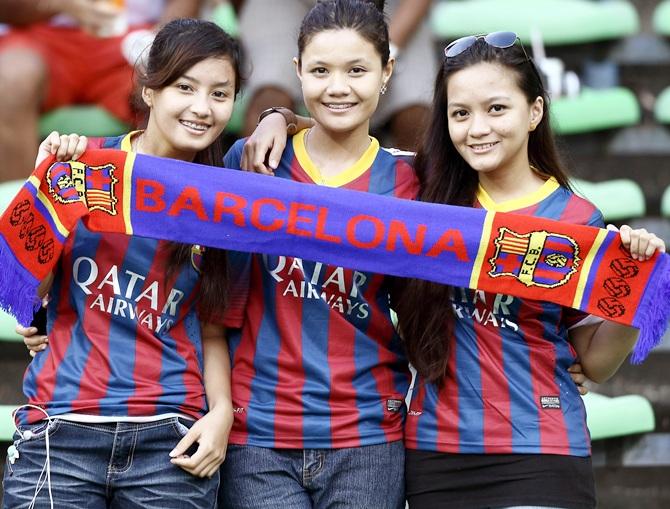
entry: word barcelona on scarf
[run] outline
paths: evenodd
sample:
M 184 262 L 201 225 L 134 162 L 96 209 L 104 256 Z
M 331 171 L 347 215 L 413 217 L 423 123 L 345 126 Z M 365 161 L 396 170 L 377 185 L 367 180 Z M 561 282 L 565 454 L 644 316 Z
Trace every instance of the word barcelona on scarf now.
M 617 232 L 526 216 L 406 200 L 341 189 L 298 183 L 261 175 L 112 150 L 90 150 L 78 161 L 63 163 L 46 160 L 28 180 L 0 219 L 0 307 L 13 314 L 23 324 L 29 323 L 40 303 L 35 293 L 40 281 L 54 269 L 68 235 L 82 219 L 90 230 L 128 234 L 239 251 L 290 256 L 361 270 L 428 280 L 449 285 L 556 303 L 641 329 L 632 362 L 641 362 L 666 331 L 670 308 L 670 258 L 661 253 L 646 262 L 634 260 L 621 243 Z

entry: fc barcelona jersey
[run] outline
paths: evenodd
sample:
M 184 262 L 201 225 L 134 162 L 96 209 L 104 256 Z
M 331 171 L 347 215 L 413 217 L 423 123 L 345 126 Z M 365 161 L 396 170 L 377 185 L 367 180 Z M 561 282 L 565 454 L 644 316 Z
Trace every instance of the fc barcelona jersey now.
M 235 419 L 230 443 L 279 448 L 338 448 L 376 444 L 402 439 L 405 409 L 403 402 L 410 378 L 401 343 L 390 319 L 388 280 L 384 276 L 287 256 L 238 255 L 231 263 L 237 276 L 230 300 L 233 307 L 240 308 L 240 301 L 246 302 L 242 327 L 229 336 L 232 365 L 232 390 Z M 323 178 L 306 153 L 303 130 L 290 140 L 273 178 L 352 189 L 403 198 L 414 198 L 418 189 L 414 171 L 402 155 L 381 148 L 375 139 L 357 164 L 333 178 Z M 240 140 L 232 147 L 224 162 L 227 167 L 238 167 L 244 142 Z
M 452 310 L 455 320 L 453 337 L 448 338 L 450 350 L 447 375 L 442 389 L 417 378 L 406 424 L 406 444 L 408 448 L 440 452 L 480 454 L 491 453 L 555 454 L 585 456 L 590 455 L 590 442 L 583 403 L 566 369 L 575 361 L 575 352 L 568 341 L 568 329 L 586 317 L 582 313 L 547 302 L 525 300 L 506 295 L 456 288 L 451 295 Z M 523 198 L 496 205 L 480 186 L 477 205 L 490 210 L 519 213 L 579 224 L 603 227 L 602 215 L 593 205 L 559 185 L 554 179 L 549 179 L 537 192 Z
M 24 391 L 31 404 L 42 406 L 52 417 L 70 412 L 107 417 L 128 416 L 151 416 L 167 413 L 179 413 L 198 419 L 207 410 L 202 375 L 202 354 L 199 322 L 196 313 L 196 297 L 200 279 L 197 253 L 168 280 L 165 274 L 170 248 L 168 242 L 120 234 L 93 233 L 80 222 L 68 238 L 58 265 L 47 311 L 49 347 L 35 356 L 24 377 Z M 91 141 L 93 147 L 130 149 L 129 136 Z M 44 418 L 43 413 L 30 410 L 21 420 L 35 421 Z

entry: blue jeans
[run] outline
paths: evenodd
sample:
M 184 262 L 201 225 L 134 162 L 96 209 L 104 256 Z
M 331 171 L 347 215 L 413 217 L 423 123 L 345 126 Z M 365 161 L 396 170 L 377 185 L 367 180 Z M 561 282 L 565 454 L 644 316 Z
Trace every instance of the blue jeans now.
M 223 465 L 219 504 L 219 509 L 264 509 L 268 508 L 299 509 L 331 509 L 340 508 L 397 509 L 405 507 L 404 484 L 404 444 L 400 441 L 390 443 L 353 448 L 335 449 L 309 449 L 291 450 L 229 445 L 226 459 Z
M 115 508 L 132 509 L 215 508 L 219 481 L 218 474 L 211 479 L 197 478 L 170 463 L 169 453 L 188 430 L 189 422 L 174 418 L 145 423 L 121 423 L 87 424 L 71 422 L 55 418 L 48 427 L 51 471 L 51 487 L 54 508 L 76 508 L 99 509 Z M 3 507 L 12 509 L 27 508 L 34 496 L 37 483 L 46 459 L 46 441 L 47 423 L 43 422 L 22 429 L 31 431 L 29 439 L 16 433 L 14 445 L 20 453 L 14 463 L 6 462 L 3 483 L 4 496 Z M 39 493 L 34 508 L 50 508 L 49 491 L 46 483 Z

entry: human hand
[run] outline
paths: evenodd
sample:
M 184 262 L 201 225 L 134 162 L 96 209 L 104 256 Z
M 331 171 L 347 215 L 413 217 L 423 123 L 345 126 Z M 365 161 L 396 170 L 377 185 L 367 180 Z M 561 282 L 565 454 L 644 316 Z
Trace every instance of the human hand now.
M 87 140 L 86 136 L 81 136 L 77 134 L 61 135 L 56 131 L 52 131 L 47 137 L 39 146 L 35 166 L 36 167 L 45 159 L 52 155 L 56 156 L 57 161 L 63 161 L 76 160 L 82 155 L 86 148 L 87 144 Z
M 645 261 L 652 257 L 656 252 L 665 253 L 666 249 L 665 242 L 660 238 L 654 234 L 649 232 L 644 228 L 634 229 L 627 225 L 622 225 L 619 232 L 622 243 L 630 252 L 632 258 L 636 260 Z M 608 224 L 607 228 L 612 231 L 617 231 L 616 227 Z
M 211 410 L 191 427 L 188 433 L 184 436 L 170 453 L 171 462 L 193 475 L 199 477 L 212 477 L 216 472 L 225 458 L 229 433 L 233 423 L 233 415 L 232 406 L 222 404 Z M 189 456 L 184 453 L 197 441 L 199 446 L 193 456 Z
M 20 325 L 16 325 L 15 332 L 23 337 L 23 341 L 31 356 L 34 357 L 37 353 L 46 349 L 48 345 L 48 337 L 45 335 L 38 334 L 38 329 L 32 326 L 26 327 Z
M 569 367 L 568 371 L 579 392 L 582 396 L 587 394 L 589 392 L 587 387 L 584 385 L 586 381 L 588 381 L 587 377 L 583 373 L 581 364 L 576 362 Z
M 287 121 L 281 113 L 271 113 L 264 118 L 258 125 L 246 142 L 244 146 L 240 165 L 242 170 L 269 175 L 274 175 L 274 170 L 278 167 L 280 159 L 287 142 Z

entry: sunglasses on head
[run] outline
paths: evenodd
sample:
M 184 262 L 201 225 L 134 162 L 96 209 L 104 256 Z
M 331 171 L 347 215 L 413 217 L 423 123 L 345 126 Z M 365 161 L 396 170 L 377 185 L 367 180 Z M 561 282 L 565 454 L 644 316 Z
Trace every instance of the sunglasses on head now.
M 540 83 L 543 83 L 541 76 L 535 65 L 528 55 L 516 32 L 506 31 L 499 31 L 487 34 L 466 36 L 453 41 L 445 47 L 444 52 L 447 59 L 459 55 L 468 49 L 480 39 L 483 39 L 485 43 L 492 47 L 500 49 L 504 49 L 512 47 L 518 41 L 526 59 L 531 66 Z
M 445 56 L 448 58 L 454 57 L 462 53 L 472 46 L 477 40 L 482 39 L 490 46 L 501 49 L 505 49 L 513 46 L 519 38 L 516 33 L 508 31 L 499 31 L 487 34 L 466 36 L 455 40 L 446 46 L 444 50 Z M 524 52 L 525 54 L 525 49 L 521 46 Z

